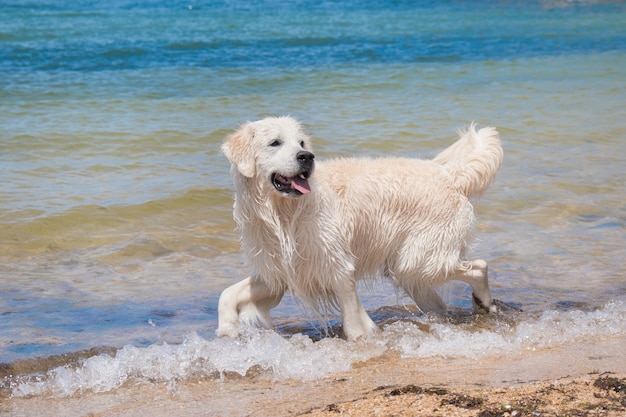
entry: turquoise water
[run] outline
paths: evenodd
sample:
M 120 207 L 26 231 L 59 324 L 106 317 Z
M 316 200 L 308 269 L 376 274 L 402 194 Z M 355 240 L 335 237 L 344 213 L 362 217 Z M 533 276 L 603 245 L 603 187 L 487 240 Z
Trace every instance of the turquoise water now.
M 427 355 L 447 350 L 470 356 L 505 338 L 487 351 L 499 353 L 575 342 L 580 338 L 622 338 L 626 335 L 624 261 L 626 257 L 626 5 L 622 2 L 375 2 L 183 2 L 4 1 L 0 16 L 0 351 L 4 387 L 23 393 L 110 389 L 130 378 L 150 377 L 165 380 L 232 371 L 244 373 L 256 365 L 282 376 L 308 378 L 337 370 L 332 366 L 312 372 L 308 360 L 333 354 L 358 360 L 377 355 L 397 342 L 401 330 L 404 355 Z M 339 340 L 308 344 L 301 340 L 318 339 L 320 330 L 292 299 L 286 299 L 275 311 L 281 339 L 257 333 L 235 345 L 214 338 L 217 299 L 222 289 L 248 275 L 248 265 L 239 252 L 231 214 L 232 190 L 228 164 L 218 151 L 222 139 L 243 121 L 289 113 L 302 121 L 314 139 L 317 157 L 394 154 L 428 158 L 455 140 L 455 130 L 473 121 L 498 127 L 505 147 L 505 161 L 497 181 L 478 205 L 479 239 L 473 255 L 489 260 L 494 297 L 525 310 L 519 316 L 489 320 L 487 336 L 472 326 L 470 293 L 463 285 L 450 288 L 447 297 L 456 320 L 420 316 L 388 285 L 363 290 L 365 305 L 384 330 L 376 347 L 362 350 Z M 70 389 L 59 372 L 45 373 L 60 361 L 80 373 L 101 359 L 86 350 L 122 349 L 104 358 L 131 369 L 126 375 L 104 375 L 104 381 L 84 380 Z M 176 361 L 190 352 L 201 352 L 202 364 L 173 375 L 164 367 L 146 371 L 141 362 Z M 244 368 L 233 368 L 246 354 L 252 357 Z M 430 333 L 412 323 L 435 323 Z M 32 371 L 43 384 L 32 388 Z M 545 332 L 555 332 L 549 342 L 542 339 Z M 268 359 L 263 349 L 277 351 Z

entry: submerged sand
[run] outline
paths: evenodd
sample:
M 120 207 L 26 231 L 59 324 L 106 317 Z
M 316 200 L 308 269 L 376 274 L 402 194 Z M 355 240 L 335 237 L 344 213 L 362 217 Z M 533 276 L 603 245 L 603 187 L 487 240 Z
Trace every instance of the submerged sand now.
M 616 338 L 502 357 L 473 359 L 457 358 L 404 358 L 391 354 L 354 365 L 350 371 L 314 381 L 276 381 L 264 373 L 242 377 L 227 375 L 221 380 L 204 379 L 163 383 L 136 381 L 106 393 L 85 392 L 68 398 L 4 398 L 0 403 L 0 416 L 120 416 L 155 417 L 176 415 L 193 416 L 441 416 L 626 416 L 626 339 Z

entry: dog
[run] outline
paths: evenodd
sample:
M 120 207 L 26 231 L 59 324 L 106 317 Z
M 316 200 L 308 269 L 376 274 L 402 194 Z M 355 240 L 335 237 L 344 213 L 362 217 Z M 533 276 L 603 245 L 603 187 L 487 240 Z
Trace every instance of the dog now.
M 334 159 L 319 162 L 315 159 L 310 138 L 294 118 L 283 116 L 245 123 L 225 140 L 221 150 L 230 162 L 235 194 L 234 218 L 241 234 L 242 246 L 253 266 L 253 275 L 223 290 L 218 303 L 218 336 L 238 336 L 241 324 L 273 328 L 270 310 L 277 305 L 287 290 L 296 295 L 305 305 L 317 312 L 335 309 L 341 312 L 344 337 L 354 341 L 379 329 L 364 309 L 356 291 L 357 280 L 387 277 L 408 294 L 422 311 L 445 312 L 446 306 L 436 291 L 437 286 L 449 280 L 464 281 L 472 287 L 474 310 L 489 312 L 498 311 L 489 289 L 487 263 L 483 260 L 466 261 L 466 253 L 471 243 L 475 217 L 472 202 L 490 186 L 503 160 L 503 152 L 498 132 L 491 126 L 477 130 L 474 124 L 460 133 L 458 141 L 431 160 L 395 157 Z

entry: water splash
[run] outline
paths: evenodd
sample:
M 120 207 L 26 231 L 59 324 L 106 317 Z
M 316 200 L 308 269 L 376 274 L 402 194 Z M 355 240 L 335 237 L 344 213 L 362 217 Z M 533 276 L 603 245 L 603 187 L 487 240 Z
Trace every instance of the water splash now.
M 248 376 L 261 373 L 277 380 L 315 380 L 340 372 L 348 371 L 354 364 L 389 353 L 399 353 L 404 357 L 458 357 L 475 358 L 516 354 L 524 351 L 556 347 L 592 338 L 607 339 L 626 335 L 626 301 L 611 301 L 602 308 L 594 310 L 547 311 L 536 317 L 523 317 L 515 324 L 509 319 L 490 319 L 488 323 L 454 323 L 447 319 L 433 316 L 424 316 L 411 320 L 400 320 L 384 326 L 380 334 L 352 343 L 336 338 L 325 338 L 315 343 L 309 336 L 298 334 L 286 337 L 276 332 L 249 328 L 237 339 L 206 339 L 195 333 L 189 334 L 181 344 L 156 344 L 146 347 L 125 346 L 113 355 L 106 354 L 90 357 L 73 366 L 69 365 L 58 367 L 44 374 L 23 376 L 12 382 L 12 395 L 17 397 L 47 395 L 64 397 L 87 391 L 104 392 L 116 389 L 129 381 L 173 382 L 198 378 L 221 379 L 231 375 Z

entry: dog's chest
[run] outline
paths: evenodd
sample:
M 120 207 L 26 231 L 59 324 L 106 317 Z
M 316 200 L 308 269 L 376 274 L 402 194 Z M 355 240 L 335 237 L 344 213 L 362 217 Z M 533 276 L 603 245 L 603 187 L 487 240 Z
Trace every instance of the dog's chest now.
M 271 280 L 277 280 L 291 288 L 302 286 L 304 282 L 309 286 L 329 287 L 331 281 L 339 275 L 351 274 L 354 270 L 353 259 L 347 246 L 338 235 L 337 230 L 331 231 L 327 222 L 321 224 L 306 216 L 299 216 L 297 220 L 272 224 L 258 222 L 250 224 L 243 231 L 244 245 L 257 273 Z

